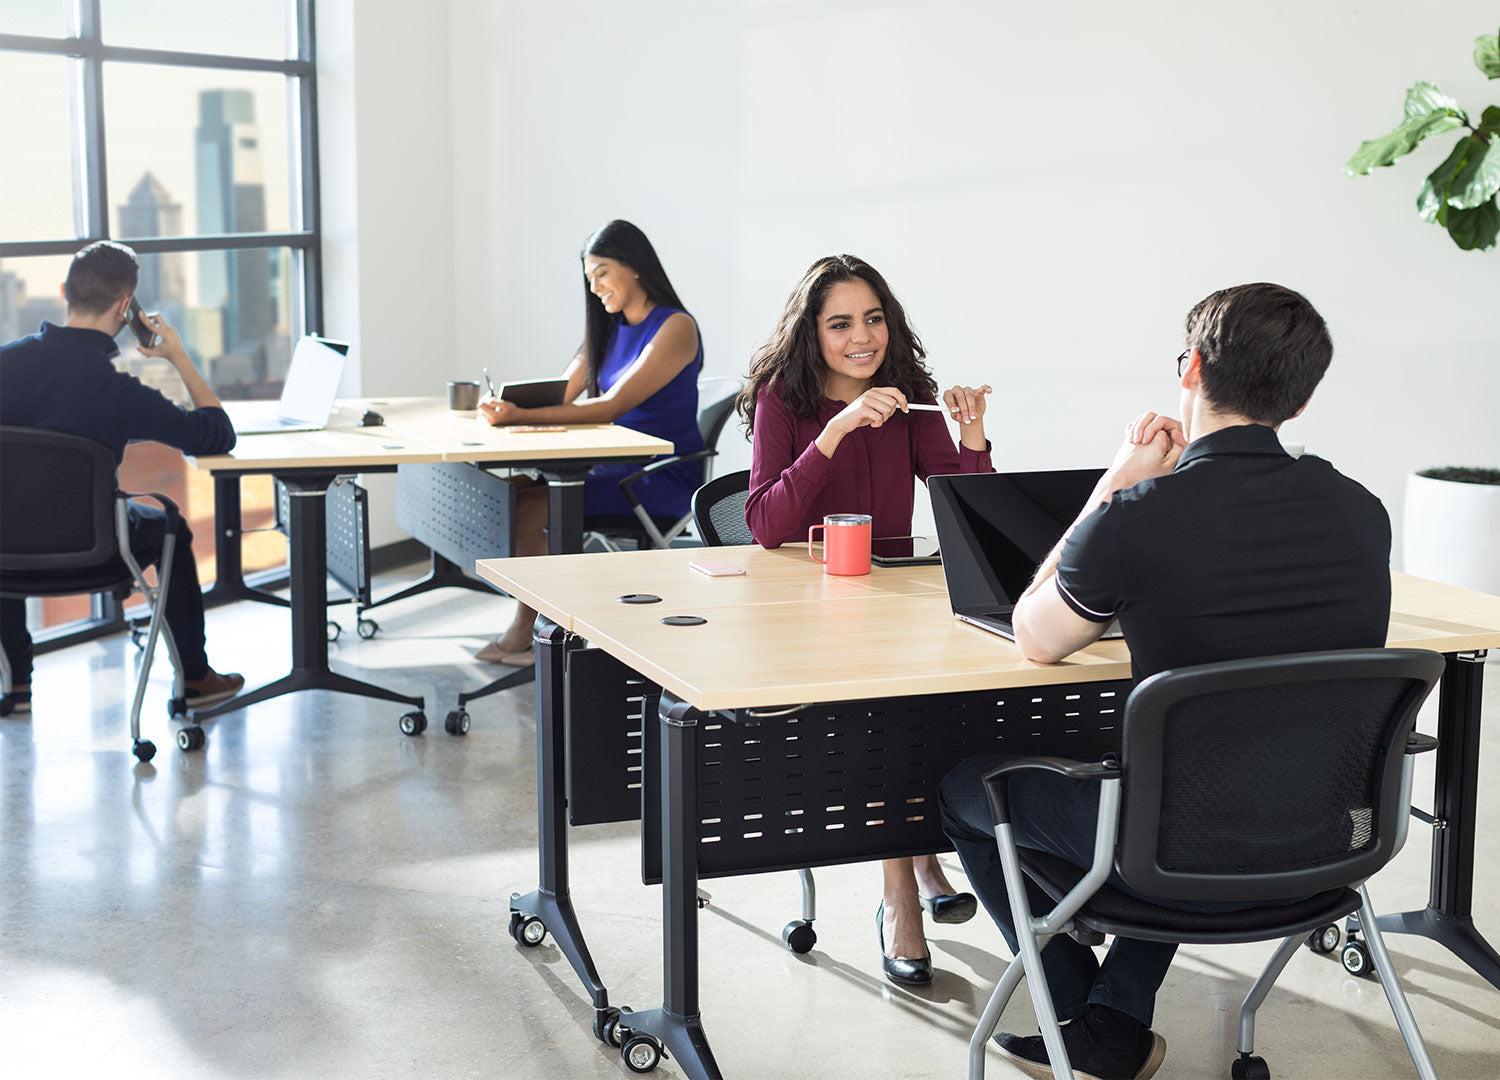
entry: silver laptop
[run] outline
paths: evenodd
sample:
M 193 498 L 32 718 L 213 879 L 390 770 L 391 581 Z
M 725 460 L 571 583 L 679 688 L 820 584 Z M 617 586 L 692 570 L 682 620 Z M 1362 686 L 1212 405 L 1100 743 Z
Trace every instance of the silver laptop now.
M 324 430 L 332 411 L 349 349 L 349 344 L 313 336 L 305 336 L 297 342 L 279 400 L 272 411 L 265 402 L 244 402 L 230 403 L 225 407 L 238 435 Z
M 1084 507 L 1104 470 L 1087 469 L 1010 473 L 931 476 L 928 481 L 949 598 L 954 615 L 962 621 L 1014 641 L 1011 618 L 1017 599 L 1023 594 L 1044 559 Z M 1101 636 L 1106 639 L 1124 637 L 1114 620 Z

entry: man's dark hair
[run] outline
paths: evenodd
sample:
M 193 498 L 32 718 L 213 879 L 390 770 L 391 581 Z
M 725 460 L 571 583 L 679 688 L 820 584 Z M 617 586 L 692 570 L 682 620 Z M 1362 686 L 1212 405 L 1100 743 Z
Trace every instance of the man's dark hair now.
M 110 241 L 98 241 L 80 250 L 71 262 L 64 285 L 64 296 L 70 308 L 86 314 L 104 313 L 123 297 L 134 292 L 138 281 L 139 269 L 135 254 L 129 247 Z
M 1290 289 L 1271 283 L 1253 283 L 1216 291 L 1193 307 L 1186 317 L 1186 344 L 1200 353 L 1203 393 L 1214 408 L 1269 425 L 1281 424 L 1304 406 L 1331 363 L 1332 343 L 1324 320 L 1305 297 Z

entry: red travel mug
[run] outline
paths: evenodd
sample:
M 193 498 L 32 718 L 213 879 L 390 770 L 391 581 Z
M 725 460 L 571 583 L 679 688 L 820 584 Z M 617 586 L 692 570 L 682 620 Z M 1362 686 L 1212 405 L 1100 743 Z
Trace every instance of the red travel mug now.
M 831 575 L 854 576 L 869 574 L 871 570 L 871 554 L 872 520 L 869 514 L 835 514 L 825 516 L 823 524 L 810 527 L 808 536 L 809 556 L 824 565 L 824 572 Z M 813 552 L 814 534 L 823 529 L 824 558 L 818 558 Z

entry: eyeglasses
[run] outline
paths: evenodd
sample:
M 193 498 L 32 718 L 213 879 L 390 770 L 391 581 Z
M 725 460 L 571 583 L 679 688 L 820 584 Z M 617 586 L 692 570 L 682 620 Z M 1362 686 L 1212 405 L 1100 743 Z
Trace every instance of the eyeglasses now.
M 1182 352 L 1177 358 L 1176 365 L 1178 377 L 1180 378 L 1184 375 L 1191 358 L 1192 352 L 1191 346 Z

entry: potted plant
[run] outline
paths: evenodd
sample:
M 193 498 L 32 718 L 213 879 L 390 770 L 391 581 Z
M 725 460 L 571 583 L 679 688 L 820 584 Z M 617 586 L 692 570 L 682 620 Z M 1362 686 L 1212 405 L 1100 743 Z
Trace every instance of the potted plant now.
M 1427 176 L 1415 202 L 1420 218 L 1443 227 L 1460 250 L 1493 250 L 1500 232 L 1500 106 L 1486 106 L 1476 124 L 1469 113 L 1432 83 L 1419 81 L 1406 93 L 1404 121 L 1389 134 L 1364 142 L 1344 166 L 1348 176 L 1362 175 L 1395 162 L 1427 138 L 1462 128 L 1465 132 L 1444 161 Z M 1407 573 L 1500 595 L 1500 469 L 1444 467 L 1419 470 L 1407 478 L 1403 524 L 1403 563 Z M 1500 34 L 1476 38 L 1474 63 L 1488 79 L 1500 78 Z

